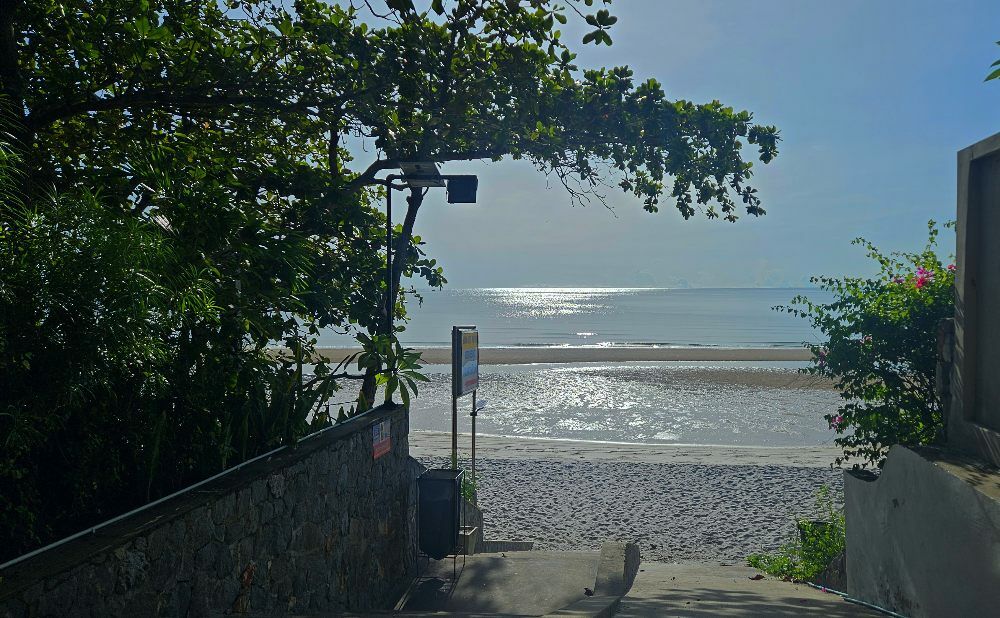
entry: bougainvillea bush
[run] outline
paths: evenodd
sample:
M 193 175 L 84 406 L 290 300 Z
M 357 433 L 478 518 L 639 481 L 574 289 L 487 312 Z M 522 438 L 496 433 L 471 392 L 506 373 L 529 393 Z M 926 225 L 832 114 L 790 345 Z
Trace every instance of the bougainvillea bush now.
M 775 308 L 809 320 L 827 341 L 810 347 L 814 355 L 812 365 L 803 371 L 832 378 L 844 401 L 836 412 L 824 416 L 838 436 L 835 441 L 845 451 L 836 464 L 849 463 L 855 467 L 882 466 L 888 448 L 894 444 L 913 445 L 931 444 L 939 439 L 943 428 L 942 406 L 935 389 L 936 337 L 939 321 L 954 316 L 954 264 L 942 261 L 937 252 L 938 225 L 928 222 L 929 239 L 922 251 L 884 253 L 862 237 L 853 242 L 864 247 L 869 257 L 879 265 L 879 274 L 872 278 L 848 277 L 814 277 L 810 281 L 835 295 L 832 303 L 815 303 L 800 294 L 789 305 Z

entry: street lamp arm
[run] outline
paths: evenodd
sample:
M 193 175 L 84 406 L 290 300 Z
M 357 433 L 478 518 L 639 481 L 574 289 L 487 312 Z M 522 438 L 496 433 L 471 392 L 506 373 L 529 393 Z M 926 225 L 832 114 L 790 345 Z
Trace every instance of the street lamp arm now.
M 384 181 L 375 177 L 379 172 L 389 169 L 398 169 L 404 159 L 394 158 L 376 160 L 370 164 L 366 170 L 345 185 L 344 191 L 349 194 L 360 190 L 364 187 L 376 184 L 384 185 Z M 426 158 L 437 163 L 451 161 L 484 159 L 497 160 L 507 154 L 504 150 L 494 148 L 465 151 L 441 152 Z

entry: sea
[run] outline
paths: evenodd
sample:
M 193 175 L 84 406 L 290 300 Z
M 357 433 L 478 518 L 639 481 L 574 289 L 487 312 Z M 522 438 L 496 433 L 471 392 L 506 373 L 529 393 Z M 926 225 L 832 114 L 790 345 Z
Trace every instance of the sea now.
M 638 288 L 450 288 L 422 291 L 408 303 L 409 317 L 400 341 L 412 347 L 449 347 L 452 325 L 476 325 L 482 347 L 557 346 L 632 346 L 797 347 L 820 340 L 808 321 L 774 309 L 801 295 L 820 302 L 827 302 L 833 297 L 827 292 L 816 289 L 773 288 L 718 288 L 688 289 Z M 352 336 L 327 331 L 320 338 L 320 346 L 349 347 L 355 345 Z
M 478 400 L 486 406 L 477 416 L 477 433 L 503 436 L 611 442 L 759 446 L 829 446 L 836 436 L 823 417 L 835 411 L 842 400 L 833 388 L 818 388 L 798 374 L 807 362 L 749 361 L 690 362 L 547 363 L 481 366 Z M 821 341 L 808 321 L 774 309 L 801 294 L 817 302 L 829 302 L 830 294 L 814 289 L 490 288 L 423 291 L 421 303 L 412 302 L 402 341 L 412 347 L 449 347 L 452 325 L 477 325 L 482 347 L 567 346 L 605 347 L 622 346 L 753 348 L 791 348 Z M 409 411 L 412 430 L 451 431 L 451 367 L 431 364 L 423 369 L 430 382 L 422 383 Z M 471 397 L 460 399 L 459 428 L 463 433 L 471 430 Z M 351 336 L 326 332 L 320 342 L 324 346 L 352 347 Z

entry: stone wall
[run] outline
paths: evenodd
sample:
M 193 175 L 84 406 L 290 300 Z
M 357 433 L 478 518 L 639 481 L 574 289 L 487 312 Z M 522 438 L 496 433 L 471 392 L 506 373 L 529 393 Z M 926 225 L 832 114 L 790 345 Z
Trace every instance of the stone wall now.
M 40 616 L 129 615 L 205 616 L 226 613 L 268 614 L 390 609 L 405 587 L 414 564 L 413 482 L 408 454 L 407 417 L 402 407 L 373 411 L 304 439 L 298 445 L 251 462 L 205 483 L 0 571 L 0 617 Z M 373 448 L 373 429 L 386 420 L 390 424 L 391 448 L 376 459 Z

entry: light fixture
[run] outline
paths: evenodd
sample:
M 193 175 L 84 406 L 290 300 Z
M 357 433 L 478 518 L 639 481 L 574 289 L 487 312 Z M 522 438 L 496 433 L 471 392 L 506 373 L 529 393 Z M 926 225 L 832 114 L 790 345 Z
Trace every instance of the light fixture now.
M 444 179 L 439 172 L 436 163 L 432 162 L 404 162 L 400 164 L 400 168 L 403 172 L 402 179 L 409 187 L 446 187 Z

